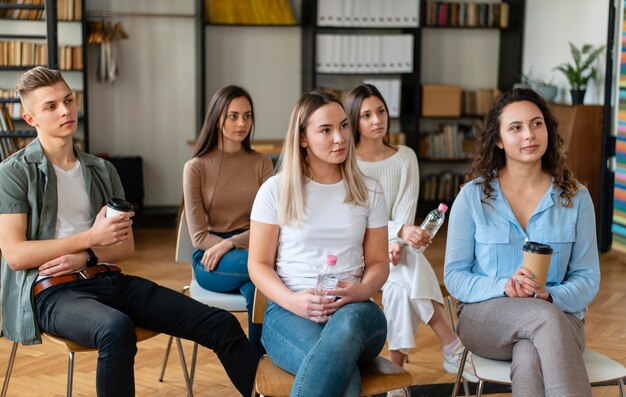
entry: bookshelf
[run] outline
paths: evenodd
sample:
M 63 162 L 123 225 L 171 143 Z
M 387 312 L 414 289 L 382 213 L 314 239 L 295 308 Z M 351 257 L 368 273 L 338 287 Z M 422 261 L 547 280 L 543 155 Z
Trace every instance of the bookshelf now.
M 87 55 L 82 45 L 86 45 L 87 22 L 83 15 L 85 0 L 34 0 L 21 2 L 0 2 L 0 54 L 4 54 L 0 59 L 0 118 L 0 161 L 12 152 L 22 147 L 36 136 L 36 131 L 22 121 L 19 99 L 13 94 L 13 89 L 21 73 L 37 65 L 45 65 L 49 67 L 62 70 L 65 78 L 72 89 L 76 90 L 79 107 L 79 129 L 77 133 L 77 143 L 87 151 L 89 147 L 87 92 Z
M 522 70 L 525 0 L 458 2 L 437 2 L 428 0 L 421 2 L 421 57 L 422 61 L 421 90 L 420 127 L 417 147 L 422 183 L 418 208 L 432 208 L 440 201 L 451 204 L 458 191 L 458 187 L 468 169 L 474 150 L 473 132 L 482 128 L 482 120 L 492 101 L 500 92 L 511 89 L 518 80 Z M 492 59 L 475 59 L 474 49 L 492 53 Z M 438 62 L 429 66 L 424 64 L 433 56 L 437 57 Z M 435 107 L 440 114 L 425 113 L 426 108 L 430 112 Z M 451 103 L 455 109 L 450 110 Z M 440 102 L 433 106 L 433 102 Z
M 378 0 L 362 3 L 352 0 L 319 0 L 302 2 L 302 62 L 303 72 L 302 87 L 305 92 L 317 88 L 337 90 L 341 96 L 358 84 L 369 82 L 378 86 L 387 85 L 391 88 L 382 93 L 388 103 L 392 123 L 391 130 L 405 132 L 407 145 L 415 149 L 418 145 L 420 97 L 420 51 L 419 2 L 404 0 Z

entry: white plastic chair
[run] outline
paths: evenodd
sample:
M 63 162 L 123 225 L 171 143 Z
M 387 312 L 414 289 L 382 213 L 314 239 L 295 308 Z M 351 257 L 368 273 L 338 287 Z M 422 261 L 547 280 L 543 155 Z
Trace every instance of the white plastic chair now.
M 195 273 L 191 270 L 192 277 L 189 285 L 182 288 L 182 293 L 188 293 L 190 297 L 202 303 L 231 312 L 246 312 L 246 301 L 243 295 L 236 293 L 223 293 L 210 291 L 203 288 L 199 285 L 195 277 Z M 175 261 L 181 263 L 187 263 L 191 267 L 193 261 L 192 254 L 194 249 L 185 215 L 184 209 L 181 213 L 177 234 Z M 188 395 L 192 397 L 193 395 L 192 389 L 193 385 L 198 348 L 198 344 L 194 342 L 190 371 L 188 376 L 190 385 Z M 159 381 L 163 381 L 163 379 L 172 343 L 174 337 L 170 336 L 167 345 L 160 375 Z M 183 365 L 186 369 L 186 365 L 180 339 L 176 338 L 177 345 Z
M 613 383 L 617 384 L 619 389 L 619 396 L 624 397 L 624 378 L 626 378 L 626 368 L 621 364 L 599 353 L 587 348 L 583 354 L 583 358 L 585 366 L 591 385 Z M 472 352 L 472 360 L 476 375 L 479 380 L 476 391 L 476 397 L 481 397 L 485 382 L 497 383 L 511 385 L 510 370 L 511 372 L 511 361 L 503 361 L 490 359 L 482 357 Z M 462 370 L 465 364 L 469 350 L 465 349 L 462 356 L 461 361 L 454 385 L 452 397 L 457 397 L 462 377 Z M 455 319 L 453 314 L 451 297 L 447 296 L 447 304 L 452 324 L 455 324 Z

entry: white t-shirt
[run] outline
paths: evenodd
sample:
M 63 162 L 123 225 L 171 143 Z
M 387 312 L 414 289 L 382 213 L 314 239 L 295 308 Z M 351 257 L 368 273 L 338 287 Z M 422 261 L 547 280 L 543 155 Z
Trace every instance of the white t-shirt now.
M 386 226 L 388 221 L 385 201 L 381 186 L 372 178 L 364 178 L 369 194 L 367 208 L 344 203 L 345 189 L 343 181 L 335 184 L 322 184 L 312 181 L 307 182 L 304 187 L 306 208 L 299 225 L 294 224 L 281 226 L 277 256 L 277 273 L 287 287 L 294 291 L 298 291 L 314 287 L 317 280 L 317 275 L 328 254 L 336 255 L 339 279 L 347 281 L 359 281 L 364 270 L 363 243 L 366 228 L 377 228 Z M 278 225 L 278 204 L 280 175 L 276 175 L 267 180 L 259 189 L 252 208 L 251 220 L 267 224 Z
M 53 164 L 57 180 L 57 214 L 55 232 L 55 238 L 59 239 L 65 237 L 87 230 L 91 227 L 95 216 L 92 213 L 91 205 L 87 191 L 80 162 L 77 160 L 74 167 L 70 170 L 65 170 Z M 38 275 L 36 281 L 51 277 Z

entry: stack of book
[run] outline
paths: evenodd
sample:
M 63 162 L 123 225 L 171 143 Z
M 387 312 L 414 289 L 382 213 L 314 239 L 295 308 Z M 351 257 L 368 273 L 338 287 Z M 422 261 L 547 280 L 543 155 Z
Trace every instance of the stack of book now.
M 465 115 L 486 115 L 497 97 L 501 94 L 500 90 L 496 88 L 491 89 L 482 89 L 474 91 L 463 91 L 461 101 L 462 113 Z
M 57 0 L 57 19 L 65 21 L 77 21 L 82 19 L 82 4 L 81 0 Z M 10 19 L 33 20 L 41 20 L 45 19 L 45 14 L 44 10 L 38 9 L 0 9 L 0 18 Z M 44 0 L 0 0 L 0 3 L 21 5 L 23 4 L 44 5 Z
M 45 65 L 47 62 L 47 44 L 30 41 L 0 41 L 0 66 L 28 66 Z M 63 70 L 82 70 L 83 66 L 82 55 L 82 47 L 78 46 L 61 46 L 58 48 L 59 60 L 59 67 Z
M 2 161 L 9 156 L 25 146 L 33 139 L 34 134 L 23 134 L 14 132 L 14 124 L 9 112 L 7 104 L 0 103 L 0 161 Z
M 318 0 L 317 15 L 317 26 L 352 27 L 419 27 L 419 1 L 415 0 Z
M 212 24 L 239 25 L 295 25 L 296 21 L 289 0 L 205 0 L 206 10 L 206 21 Z
M 473 148 L 473 140 L 478 128 L 481 128 L 481 123 L 477 121 L 472 124 L 442 124 L 438 130 L 422 134 L 420 141 L 420 157 L 426 158 L 432 160 L 457 160 L 468 159 L 472 157 L 474 153 Z
M 426 17 L 425 22 L 426 26 L 455 27 L 484 27 L 507 28 L 509 24 L 509 5 L 506 3 L 481 3 L 426 1 Z
M 321 73 L 413 73 L 413 60 L 414 36 L 410 34 L 387 34 L 383 35 L 369 34 L 354 35 L 338 34 L 317 34 L 316 39 L 316 72 Z
M 444 171 L 438 174 L 432 174 L 424 175 L 421 179 L 420 186 L 421 196 L 423 200 L 437 202 L 452 202 L 458 193 L 464 180 L 464 175 L 450 171 Z

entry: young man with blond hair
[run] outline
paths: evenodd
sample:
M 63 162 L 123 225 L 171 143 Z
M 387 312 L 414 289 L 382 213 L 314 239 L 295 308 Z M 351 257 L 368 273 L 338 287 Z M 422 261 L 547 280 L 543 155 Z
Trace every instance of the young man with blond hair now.
M 40 335 L 42 331 L 98 349 L 96 388 L 98 396 L 134 396 L 134 358 L 136 351 L 135 325 L 194 341 L 215 351 L 234 385 L 244 395 L 251 394 L 259 354 L 249 343 L 237 320 L 228 312 L 202 304 L 184 295 L 141 278 L 124 274 L 113 263 L 128 258 L 133 252 L 132 211 L 109 218 L 105 218 L 106 204 L 111 198 L 124 198 L 124 192 L 117 172 L 109 162 L 83 152 L 74 146 L 72 140 L 77 126 L 77 108 L 75 98 L 59 71 L 37 66 L 23 74 L 16 88 L 24 109 L 23 119 L 38 132 L 35 140 L 0 164 L 0 249 L 2 253 L 2 328 L 6 338 L 26 344 L 41 343 Z

